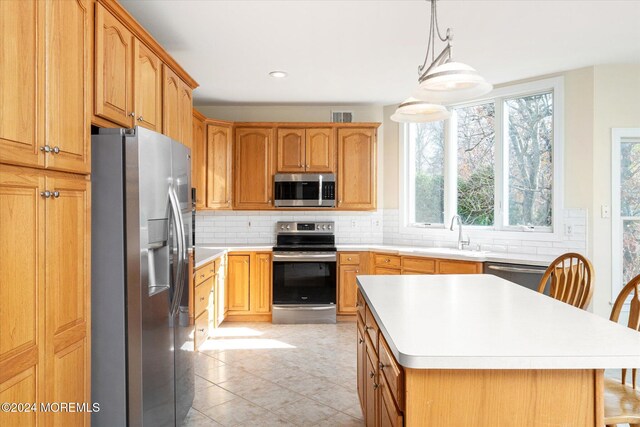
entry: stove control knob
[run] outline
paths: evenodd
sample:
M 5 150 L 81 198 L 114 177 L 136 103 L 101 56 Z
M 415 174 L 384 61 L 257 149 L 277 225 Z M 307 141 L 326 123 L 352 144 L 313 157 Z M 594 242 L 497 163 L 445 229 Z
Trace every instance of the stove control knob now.
M 316 227 L 318 231 L 319 230 L 321 229 L 321 225 L 318 224 Z
M 287 225 L 286 228 L 288 230 L 290 230 L 291 226 L 290 228 L 290 225 Z
M 328 228 L 330 231 L 332 229 L 332 225 L 329 225 Z
M 326 230 L 327 228 L 327 226 L 325 225 L 323 225 L 323 229 Z
M 284 224 L 283 226 L 282 224 L 280 227 L 281 230 L 284 230 L 285 228 Z

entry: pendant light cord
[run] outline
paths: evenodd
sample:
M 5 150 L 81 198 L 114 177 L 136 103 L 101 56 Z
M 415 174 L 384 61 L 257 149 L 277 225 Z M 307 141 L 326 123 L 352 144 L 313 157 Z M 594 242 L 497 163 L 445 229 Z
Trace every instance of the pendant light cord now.
M 452 38 L 451 33 L 451 29 L 447 28 L 444 38 L 440 31 L 437 16 L 437 0 L 426 0 L 431 2 L 431 12 L 429 34 L 427 45 L 427 50 L 423 64 L 418 67 L 418 73 L 421 77 L 429 59 L 429 54 L 431 54 L 431 62 L 435 62 L 435 43 L 436 35 L 443 42 L 447 42 L 447 47 L 450 47 Z M 448 56 L 451 60 L 451 54 L 449 48 Z

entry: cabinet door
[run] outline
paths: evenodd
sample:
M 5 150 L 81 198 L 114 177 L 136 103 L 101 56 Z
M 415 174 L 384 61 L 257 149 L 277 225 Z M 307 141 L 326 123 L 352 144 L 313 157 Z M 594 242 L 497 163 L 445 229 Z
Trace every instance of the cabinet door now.
M 234 187 L 233 202 L 234 208 L 243 209 L 267 209 L 272 207 L 273 187 L 273 154 L 272 129 L 266 128 L 237 128 L 234 144 Z
M 305 129 L 278 129 L 277 158 L 277 172 L 304 172 L 306 167 L 305 148 Z
M 334 130 L 329 128 L 322 129 L 306 129 L 306 147 L 305 151 L 306 159 L 306 172 L 335 172 L 335 151 L 336 151 L 334 135 Z
M 180 107 L 180 95 L 181 81 L 177 75 L 169 68 L 163 64 L 163 118 L 162 123 L 163 129 L 162 133 L 177 141 L 180 141 L 180 115 L 179 111 Z
M 232 140 L 231 138 L 232 130 L 231 126 L 212 125 L 208 125 L 207 134 L 207 168 L 206 173 L 207 185 L 206 204 L 208 208 L 223 209 L 231 209 L 231 158 Z
M 446 260 L 438 260 L 437 264 L 438 270 L 438 274 L 482 274 L 482 263 L 470 262 L 466 261 Z
M 347 209 L 375 209 L 376 205 L 376 151 L 375 130 L 370 128 L 347 128 L 338 130 L 338 208 Z
M 216 303 L 218 306 L 218 316 L 216 320 L 216 326 L 223 322 L 226 315 L 228 311 L 228 289 L 227 266 L 227 258 L 223 255 L 221 261 L 218 265 L 217 275 L 218 285 L 218 291 L 216 299 Z
M 400 269 L 391 268 L 379 267 L 375 267 L 375 274 L 378 275 L 398 275 L 402 274 Z
M 365 406 L 364 401 L 365 374 L 366 368 L 366 357 L 365 352 L 364 333 L 362 329 L 362 324 L 359 320 L 357 323 L 357 389 L 361 407 L 364 409 Z
M 206 126 L 202 120 L 195 116 L 193 118 L 193 133 L 192 156 L 191 162 L 192 166 L 192 186 L 196 188 L 196 209 L 201 209 L 205 207 L 206 203 L 206 177 L 207 169 L 206 146 L 206 136 L 205 132 Z
M 162 132 L 162 64 L 159 58 L 147 47 L 143 43 L 136 39 L 134 42 L 134 86 L 136 119 L 135 124 L 158 132 Z
M 365 355 L 366 366 L 364 392 L 364 406 L 363 410 L 365 418 L 365 423 L 367 427 L 378 427 L 378 415 L 379 395 L 378 390 L 379 386 L 378 381 L 378 372 L 377 368 L 378 364 L 378 360 L 374 350 L 370 346 L 365 338 Z
M 250 263 L 250 255 L 228 255 L 228 289 L 229 297 L 228 307 L 229 311 L 249 311 L 249 299 Z
M 48 0 L 46 4 L 45 33 L 46 42 L 45 61 L 45 141 L 54 151 L 46 155 L 46 167 L 81 173 L 90 173 L 90 137 L 89 101 L 91 82 L 89 75 L 90 31 L 89 0 L 60 1 Z
M 132 127 L 134 122 L 132 81 L 133 77 L 133 36 L 126 27 L 98 3 L 96 3 L 95 42 L 95 79 L 94 83 L 95 93 L 95 114 L 123 127 Z
M 272 280 L 271 259 L 271 255 L 268 253 L 257 253 L 255 257 L 255 264 L 252 264 L 252 268 L 255 272 L 251 278 L 250 295 L 251 311 L 255 313 L 271 313 L 271 284 Z
M 45 213 L 44 208 L 45 200 L 39 193 L 44 190 L 44 177 L 29 169 L 13 168 L 0 164 L 0 388 L 0 402 L 34 402 L 43 401 L 43 389 L 42 356 L 44 352 L 44 319 L 40 309 L 44 302 L 44 254 L 45 236 L 44 229 Z M 0 425 L 5 426 L 23 425 L 28 426 L 36 425 L 36 413 L 15 413 L 0 411 Z M 0 7 L 4 6 L 4 2 L 0 2 Z
M 357 312 L 356 304 L 357 296 L 357 288 L 356 277 L 359 272 L 359 265 L 340 265 L 339 270 L 338 295 L 338 313 L 343 314 L 353 314 Z
M 179 93 L 180 94 L 179 101 L 179 120 L 180 136 L 178 140 L 183 144 L 189 148 L 192 148 L 192 132 L 193 128 L 192 124 L 193 116 L 193 108 L 192 91 L 190 87 L 180 80 Z
M 44 166 L 44 155 L 39 148 L 44 145 L 40 124 L 42 119 L 40 115 L 42 103 L 39 96 L 44 68 L 40 66 L 40 56 L 42 41 L 39 29 L 39 0 L 25 0 L 23 1 L 0 1 L 0 30 L 2 35 L 0 39 L 0 76 L 0 161 L 18 164 Z
M 90 354 L 89 341 L 90 323 L 89 316 L 90 292 L 89 283 L 90 241 L 90 183 L 82 179 L 72 178 L 46 178 L 46 189 L 55 192 L 59 192 L 57 196 L 52 196 L 45 202 L 46 224 L 46 285 L 47 289 L 45 306 L 46 318 L 46 354 L 47 400 L 53 402 L 90 402 Z M 54 425 L 89 425 L 90 413 L 60 413 L 51 414 Z
M 402 414 L 398 409 L 390 392 L 389 386 L 385 379 L 380 374 L 379 401 L 379 427 L 403 427 L 403 418 Z

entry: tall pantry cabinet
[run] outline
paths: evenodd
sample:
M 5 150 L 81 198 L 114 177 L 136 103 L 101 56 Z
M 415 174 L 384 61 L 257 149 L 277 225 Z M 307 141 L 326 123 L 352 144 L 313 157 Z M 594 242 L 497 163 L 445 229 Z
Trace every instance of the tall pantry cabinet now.
M 61 402 L 90 402 L 90 183 L 87 175 L 90 171 L 91 48 L 93 25 L 93 5 L 91 0 L 0 0 L 0 139 L 0 401 L 20 403 Z M 0 425 L 53 425 L 76 426 L 89 425 L 91 415 L 86 412 L 0 412 Z

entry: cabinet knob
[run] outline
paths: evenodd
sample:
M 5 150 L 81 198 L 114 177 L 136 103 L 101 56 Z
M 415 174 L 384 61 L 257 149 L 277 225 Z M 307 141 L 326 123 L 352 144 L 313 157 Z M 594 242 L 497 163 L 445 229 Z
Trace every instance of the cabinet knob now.
M 358 339 L 358 344 L 361 344 L 365 341 L 361 338 Z
M 135 112 L 131 112 L 127 115 L 130 117 L 135 117 Z
M 342 200 L 340 199 L 338 202 L 338 206 L 340 206 L 342 204 Z
M 142 122 L 144 120 L 143 117 L 144 116 L 139 116 L 137 120 L 140 122 Z
M 203 278 L 206 276 L 203 274 L 201 274 L 200 277 Z
M 201 332 L 205 332 L 205 329 L 203 328 L 199 328 L 198 331 Z
M 372 370 L 369 374 L 370 378 L 374 378 L 375 374 Z
M 357 270 L 354 272 L 359 273 L 359 269 L 355 269 Z
M 387 263 L 391 262 L 390 261 L 390 259 L 388 258 L 384 261 Z
M 56 146 L 52 148 L 51 151 L 54 154 L 59 154 L 61 150 L 60 149 L 58 146 Z
M 379 384 L 375 383 L 373 385 L 373 389 L 375 390 L 379 388 Z
M 206 299 L 204 297 L 200 297 L 200 301 L 204 301 Z
M 53 191 L 52 196 L 55 198 L 59 198 L 60 194 L 60 192 L 58 191 Z
M 268 202 L 270 205 L 272 203 L 272 199 L 269 199 Z
M 349 262 L 350 261 L 353 259 L 350 257 L 347 258 Z
M 379 366 L 378 364 L 380 370 L 383 370 L 385 366 L 382 362 L 379 362 Z
M 49 198 L 51 196 L 51 192 L 47 190 L 42 192 L 41 191 L 40 195 L 45 198 Z
M 49 145 L 45 145 L 41 147 L 40 146 L 40 151 L 42 151 L 46 153 L 52 152 L 51 151 L 51 147 Z
M 372 329 L 374 328 L 370 326 L 366 326 L 364 327 L 365 331 L 367 331 Z

